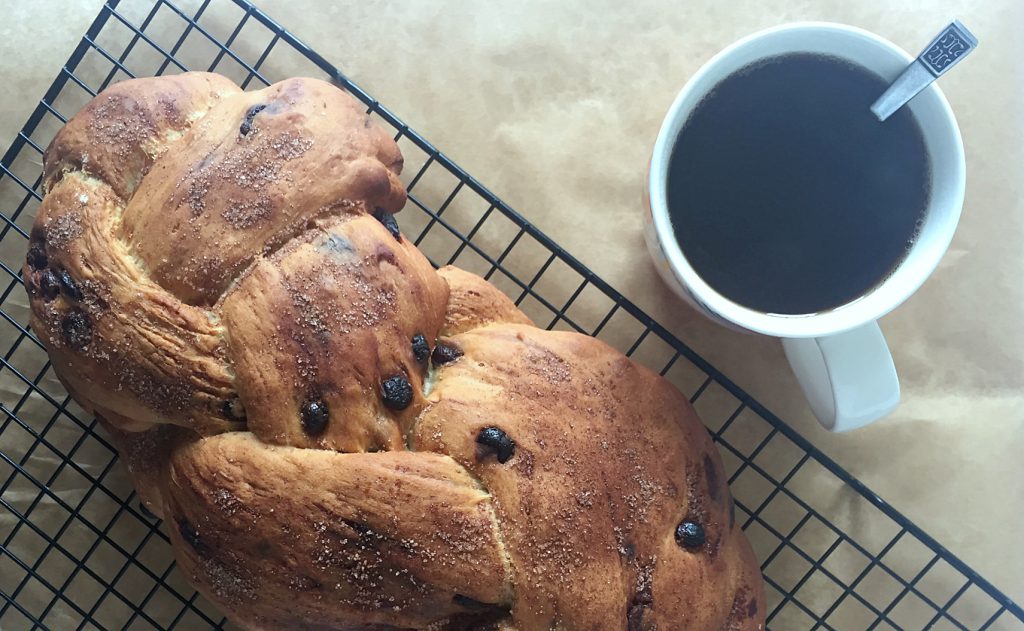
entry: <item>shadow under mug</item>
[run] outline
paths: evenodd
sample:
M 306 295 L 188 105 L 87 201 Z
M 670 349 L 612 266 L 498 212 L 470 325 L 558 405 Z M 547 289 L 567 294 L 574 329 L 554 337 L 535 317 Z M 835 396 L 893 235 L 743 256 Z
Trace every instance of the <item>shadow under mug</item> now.
M 760 60 L 789 53 L 813 53 L 839 57 L 892 81 L 915 59 L 893 43 L 862 29 L 831 23 L 794 23 L 764 30 L 737 41 L 714 56 L 684 86 L 669 109 L 654 146 L 645 191 L 645 237 L 658 272 L 674 292 L 711 319 L 734 329 L 782 338 L 785 353 L 816 417 L 830 431 L 845 431 L 871 423 L 892 411 L 899 402 L 900 390 L 893 359 L 876 321 L 914 293 L 934 270 L 952 240 L 961 211 L 965 189 L 965 158 L 960 134 L 952 109 L 934 82 L 908 104 L 921 127 L 931 165 L 930 200 L 920 232 L 904 260 L 885 281 L 854 301 L 829 311 L 807 315 L 774 315 L 745 307 L 716 292 L 692 269 L 674 236 L 668 211 L 667 179 L 673 147 L 690 113 L 718 82 L 743 67 Z

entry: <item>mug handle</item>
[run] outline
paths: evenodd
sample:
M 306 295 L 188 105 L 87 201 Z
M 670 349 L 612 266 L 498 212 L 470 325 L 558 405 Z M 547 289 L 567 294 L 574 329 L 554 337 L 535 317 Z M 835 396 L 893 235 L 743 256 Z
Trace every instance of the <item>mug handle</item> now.
M 884 417 L 898 405 L 900 398 L 899 383 L 892 356 L 877 322 L 872 321 L 855 329 L 821 338 L 789 338 L 781 340 L 786 356 L 800 384 L 813 412 L 821 424 L 830 431 L 841 432 L 858 428 Z

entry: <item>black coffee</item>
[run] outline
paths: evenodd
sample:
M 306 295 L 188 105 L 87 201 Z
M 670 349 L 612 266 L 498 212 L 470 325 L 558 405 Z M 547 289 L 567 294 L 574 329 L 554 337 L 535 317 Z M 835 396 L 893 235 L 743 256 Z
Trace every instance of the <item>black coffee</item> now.
M 671 157 L 667 193 L 674 233 L 689 263 L 715 290 L 739 304 L 768 313 L 807 314 L 828 310 L 850 302 L 882 282 L 904 258 L 913 241 L 929 199 L 930 166 L 920 126 L 906 107 L 881 124 L 868 108 L 888 86 L 881 77 L 836 58 L 810 54 L 790 54 L 759 62 L 725 78 L 702 100 L 686 122 Z

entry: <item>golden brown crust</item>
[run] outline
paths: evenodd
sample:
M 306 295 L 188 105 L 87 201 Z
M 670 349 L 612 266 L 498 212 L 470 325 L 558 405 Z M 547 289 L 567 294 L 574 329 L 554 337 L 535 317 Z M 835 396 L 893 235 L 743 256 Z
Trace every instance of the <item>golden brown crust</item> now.
M 240 93 L 240 89 L 224 76 L 208 73 L 186 73 L 157 79 L 146 78 L 115 83 L 91 101 L 57 133 L 44 155 L 44 190 L 48 190 L 67 172 L 81 171 L 108 184 L 119 198 L 128 199 L 147 173 L 156 158 L 177 144 L 183 134 L 223 98 Z
M 643 620 L 637 628 L 756 629 L 722 602 L 738 597 L 757 614 L 764 602 L 751 551 L 733 517 L 723 469 L 706 433 L 684 397 L 670 384 L 594 338 L 518 325 L 491 325 L 451 337 L 464 356 L 439 369 L 428 407 L 418 420 L 412 448 L 447 454 L 480 478 L 495 498 L 500 526 L 515 569 L 516 601 L 512 616 L 523 629 L 570 629 L 615 628 L 608 621 Z M 504 464 L 477 441 L 482 429 L 496 426 L 514 442 L 514 454 Z M 706 532 L 706 543 L 697 551 L 684 550 L 675 540 L 675 530 L 684 519 L 696 520 Z
M 447 281 L 450 289 L 450 296 L 443 326 L 441 332 L 442 336 L 450 336 L 489 324 L 500 322 L 504 323 L 533 325 L 532 321 L 516 307 L 513 301 L 495 287 L 479 276 L 452 266 L 446 266 L 438 270 L 438 274 Z
M 233 378 L 226 362 L 222 327 L 209 312 L 180 302 L 146 275 L 123 242 L 111 236 L 123 203 L 110 186 L 79 171 L 71 171 L 52 186 L 41 206 L 32 233 L 30 251 L 44 252 L 45 265 L 27 263 L 23 272 L 29 291 L 32 310 L 31 326 L 47 347 L 57 372 L 78 393 L 78 401 L 91 410 L 110 412 L 105 416 L 127 430 L 142 430 L 156 423 L 176 423 L 209 434 L 238 426 L 220 413 L 223 402 L 234 396 Z
M 317 447 L 349 452 L 403 449 L 404 437 L 423 404 L 422 388 L 427 364 L 414 356 L 412 339 L 418 335 L 435 340 L 448 296 L 447 287 L 420 252 L 405 239 L 397 240 L 374 218 L 364 215 L 319 225 L 272 256 L 262 259 L 228 296 L 223 307 L 223 322 L 231 336 L 230 353 L 237 374 L 240 397 L 247 412 L 249 429 L 267 443 Z M 411 385 L 411 400 L 403 410 L 389 409 L 379 393 L 385 380 L 398 377 Z M 300 409 L 311 401 L 321 401 L 329 411 L 337 411 L 322 430 L 312 435 L 302 427 Z
M 757 564 L 735 520 L 722 464 L 688 402 L 668 383 L 592 337 L 537 329 L 514 303 L 480 277 L 448 266 L 438 271 L 400 234 L 392 216 L 405 201 L 398 145 L 368 120 L 358 102 L 324 82 L 298 78 L 247 94 L 217 75 L 191 74 L 119 83 L 96 98 L 59 133 L 45 156 L 45 189 L 24 271 L 34 327 L 71 395 L 104 421 L 147 507 L 166 519 L 181 569 L 189 580 L 242 628 L 468 631 L 624 630 L 748 631 L 763 628 L 765 604 Z
M 491 497 L 472 476 L 450 458 L 437 454 L 400 451 L 368 454 L 351 454 L 266 445 L 249 433 L 228 433 L 198 441 L 176 452 L 170 464 L 165 509 L 183 573 L 218 602 L 231 603 L 236 622 L 277 629 L 315 621 L 324 628 L 421 627 L 436 619 L 463 612 L 465 599 L 507 608 L 511 593 L 510 576 L 499 537 Z M 281 611 L 286 595 L 288 612 Z
M 99 423 L 109 435 L 120 456 L 132 477 L 139 499 L 146 508 L 158 517 L 164 518 L 163 498 L 165 493 L 163 488 L 171 455 L 182 446 L 197 439 L 198 435 L 193 431 L 171 424 L 160 425 L 143 431 L 126 431 L 118 428 L 125 424 L 122 419 L 112 423 L 103 412 L 97 412 Z
M 403 162 L 395 142 L 373 125 L 354 99 L 327 83 L 310 79 L 293 79 L 256 92 L 244 93 L 222 76 L 205 73 L 188 73 L 177 76 L 119 82 L 95 98 L 58 133 L 44 157 L 46 195 L 33 228 L 29 260 L 24 269 L 32 308 L 31 326 L 42 336 L 61 375 L 80 395 L 79 401 L 122 429 L 140 431 L 159 423 L 175 423 L 206 435 L 243 428 L 244 416 L 216 302 L 253 267 L 250 263 L 326 218 L 398 211 L 406 198 L 397 176 Z M 443 282 L 434 279 L 431 293 L 436 297 Z M 441 320 L 443 297 L 432 318 Z M 266 106 L 251 116 L 253 104 Z
M 122 232 L 134 253 L 141 259 L 153 279 L 187 304 L 213 305 L 228 286 L 266 248 L 272 248 L 306 229 L 307 222 L 318 216 L 354 211 L 373 212 L 377 207 L 393 214 L 404 205 L 405 191 L 397 177 L 403 162 L 395 144 L 379 127 L 369 125 L 369 118 L 356 101 L 329 83 L 308 79 L 291 79 L 260 90 L 223 99 L 196 123 L 179 149 L 169 152 L 153 166 L 153 177 L 145 178 L 126 209 Z

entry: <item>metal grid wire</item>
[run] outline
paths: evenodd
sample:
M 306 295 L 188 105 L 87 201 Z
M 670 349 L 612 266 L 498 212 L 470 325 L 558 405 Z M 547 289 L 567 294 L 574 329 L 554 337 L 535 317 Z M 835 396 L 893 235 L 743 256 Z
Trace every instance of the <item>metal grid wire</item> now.
M 163 525 L 142 508 L 102 429 L 71 400 L 54 375 L 42 346 L 27 328 L 28 307 L 19 271 L 27 246 L 27 234 L 39 205 L 41 152 L 66 119 L 113 80 L 206 68 L 226 75 L 245 87 L 260 87 L 289 76 L 330 76 L 361 100 L 379 123 L 392 128 L 405 156 L 410 203 L 400 217 L 404 231 L 436 264 L 452 263 L 483 275 L 511 296 L 538 324 L 597 336 L 658 371 L 689 395 L 723 453 L 740 518 L 760 560 L 767 584 L 769 627 L 777 631 L 929 629 L 1024 631 L 1024 611 L 851 476 L 526 221 L 298 39 L 244 0 L 109 0 L 6 154 L 0 171 L 0 268 L 2 318 L 0 339 L 0 481 L 0 629 L 174 629 L 233 628 L 177 574 Z

